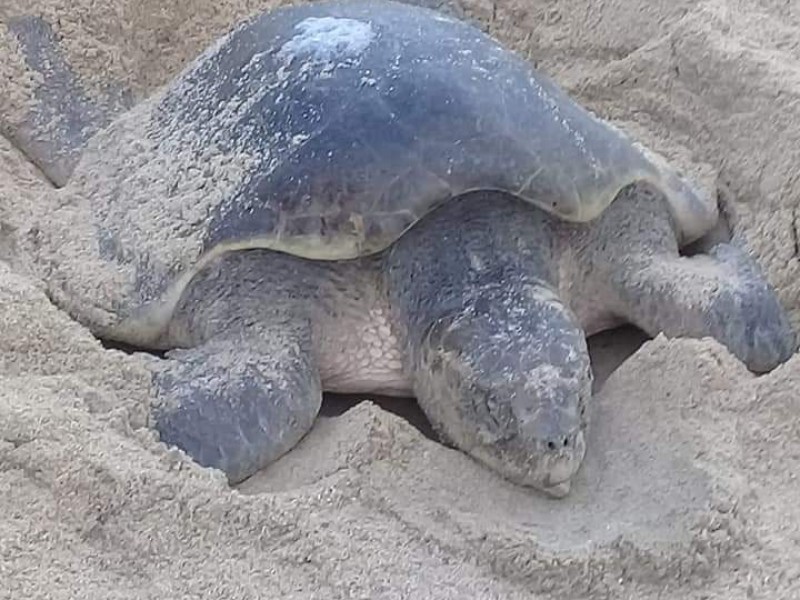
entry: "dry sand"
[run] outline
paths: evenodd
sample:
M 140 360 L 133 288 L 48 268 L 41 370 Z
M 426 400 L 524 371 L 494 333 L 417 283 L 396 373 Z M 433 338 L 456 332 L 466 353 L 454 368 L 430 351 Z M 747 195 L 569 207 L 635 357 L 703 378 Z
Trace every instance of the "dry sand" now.
M 10 144 L 0 139 L 0 598 L 549 598 L 735 599 L 800 598 L 800 355 L 767 376 L 755 378 L 715 342 L 658 339 L 646 343 L 610 377 L 596 397 L 589 456 L 570 497 L 557 502 L 505 483 L 462 454 L 439 445 L 402 418 L 368 401 L 337 415 L 334 404 L 295 451 L 233 491 L 218 474 L 200 468 L 157 443 L 144 426 L 148 402 L 147 357 L 108 350 L 54 307 L 17 259 L 9 211 L 36 210 L 37 194 L 48 185 Z M 480 21 L 493 34 L 534 61 L 585 104 L 691 171 L 720 195 L 738 234 L 744 235 L 800 325 L 800 269 L 796 226 L 800 187 L 800 6 L 792 0 L 529 0 L 441 2 L 425 2 Z M 115 0 L 0 0 L 0 20 L 22 12 L 43 14 L 59 27 L 72 64 L 95 83 L 114 78 L 142 98 L 238 19 L 273 3 L 263 0 Z M 10 38 L 0 26 L 0 120 L 12 121 L 24 103 L 27 80 Z M 596 366 L 604 373 L 615 367 L 615 349 L 636 343 L 605 335 L 594 342 Z

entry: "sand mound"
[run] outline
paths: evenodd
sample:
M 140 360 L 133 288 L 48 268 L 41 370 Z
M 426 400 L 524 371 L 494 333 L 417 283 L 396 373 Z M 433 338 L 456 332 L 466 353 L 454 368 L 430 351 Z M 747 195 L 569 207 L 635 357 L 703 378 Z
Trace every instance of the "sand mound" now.
M 0 139 L 0 597 L 13 598 L 407 598 L 783 598 L 800 597 L 800 419 L 800 355 L 767 376 L 755 378 L 718 345 L 708 341 L 651 340 L 613 374 L 595 398 L 589 456 L 570 497 L 558 502 L 507 484 L 460 453 L 435 443 L 402 419 L 367 401 L 336 417 L 322 418 L 296 450 L 234 491 L 217 475 L 164 448 L 145 427 L 149 393 L 144 357 L 106 349 L 50 303 L 15 251 L 13 220 L 36 207 L 37 193 L 49 184 L 7 143 Z M 800 148 L 800 12 L 789 3 L 772 1 L 532 0 L 493 2 L 440 3 L 448 10 L 475 20 L 553 75 L 583 103 L 621 125 L 717 190 L 735 226 L 769 273 L 796 322 L 800 323 L 800 279 L 795 221 L 800 182 L 793 172 Z M 12 0 L 0 7 L 0 19 L 24 12 L 42 14 L 57 24 L 72 62 L 97 83 L 113 77 L 140 99 L 239 18 L 273 3 L 243 0 L 181 2 Z M 27 82 L 10 38 L 0 26 L 0 121 L 10 122 L 25 103 Z M 598 345 L 597 364 L 610 360 Z

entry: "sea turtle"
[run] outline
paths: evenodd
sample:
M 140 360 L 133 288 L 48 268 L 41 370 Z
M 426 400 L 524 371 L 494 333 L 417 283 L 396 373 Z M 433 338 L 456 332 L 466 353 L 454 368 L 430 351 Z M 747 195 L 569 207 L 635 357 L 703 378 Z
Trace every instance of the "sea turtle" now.
M 469 23 L 424 8 L 382 0 L 336 0 L 286 7 L 256 15 L 214 43 L 163 89 L 129 109 L 114 114 L 124 102 L 95 102 L 62 58 L 50 28 L 38 18 L 19 18 L 9 25 L 30 68 L 39 72 L 30 113 L 21 121 L 3 123 L 8 134 L 61 188 L 17 240 L 57 303 L 101 338 L 167 353 L 153 361 L 153 425 L 165 443 L 180 447 L 199 464 L 224 470 L 231 482 L 239 482 L 291 449 L 314 424 L 323 391 L 415 395 L 434 428 L 449 442 L 514 482 L 563 496 L 584 455 L 592 375 L 584 336 L 627 320 L 651 334 L 716 338 L 755 370 L 769 370 L 795 350 L 794 332 L 758 266 L 735 244 L 721 243 L 704 255 L 681 257 L 678 249 L 700 237 L 716 223 L 717 209 L 663 161 L 581 107 L 532 66 Z

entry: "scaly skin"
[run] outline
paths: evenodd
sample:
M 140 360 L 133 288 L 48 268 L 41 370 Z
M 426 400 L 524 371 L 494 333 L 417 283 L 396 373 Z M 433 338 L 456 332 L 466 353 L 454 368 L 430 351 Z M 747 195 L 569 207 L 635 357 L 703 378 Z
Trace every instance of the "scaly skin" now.
M 652 334 L 716 338 L 755 370 L 770 369 L 787 359 L 797 345 L 788 321 L 759 269 L 736 248 L 722 243 L 707 256 L 679 257 L 672 220 L 662 198 L 645 189 L 631 188 L 600 219 L 589 225 L 568 225 L 510 196 L 475 193 L 454 200 L 425 218 L 383 255 L 356 261 L 320 263 L 262 250 L 230 253 L 200 272 L 184 296 L 171 326 L 172 344 L 186 347 L 159 364 L 154 381 L 161 405 L 154 415 L 163 440 L 181 447 L 202 464 L 223 469 L 233 481 L 241 480 L 290 449 L 313 424 L 326 383 L 319 373 L 352 383 L 363 393 L 383 377 L 399 390 L 396 382 L 406 380 L 435 429 L 451 443 L 506 478 L 560 497 L 566 494 L 585 454 L 592 377 L 584 335 L 623 321 L 633 322 Z M 371 335 L 371 348 L 403 357 L 396 371 L 380 369 L 381 355 L 361 352 Z M 353 331 L 364 331 L 363 342 L 331 350 L 331 340 Z M 390 331 L 371 321 L 371 315 L 390 315 Z
M 795 350 L 795 337 L 779 304 L 757 265 L 740 247 L 720 243 L 703 256 L 679 257 L 678 244 L 687 232 L 704 232 L 712 214 L 694 201 L 671 213 L 664 199 L 641 187 L 625 190 L 594 222 L 572 225 L 501 193 L 471 193 L 428 214 L 380 256 L 345 262 L 314 262 L 261 249 L 227 253 L 202 268 L 184 292 L 166 332 L 155 347 L 172 349 L 166 360 L 153 361 L 154 423 L 165 442 L 179 446 L 201 464 L 222 469 L 232 481 L 240 481 L 291 449 L 313 425 L 323 390 L 414 394 L 441 436 L 509 480 L 564 496 L 584 456 L 592 378 L 584 335 L 627 320 L 653 335 L 715 337 L 756 372 L 770 370 Z M 401 124 L 415 132 L 398 148 L 392 112 L 370 112 L 381 103 L 343 112 L 335 137 L 311 137 L 279 182 L 245 191 L 244 198 L 297 187 L 307 174 L 329 169 L 325 189 L 353 182 L 371 204 L 392 172 L 410 174 L 395 180 L 389 210 L 360 210 L 362 218 L 391 213 L 407 219 L 415 187 L 437 199 L 436 185 L 456 173 L 441 195 L 486 184 L 516 191 L 563 217 L 603 209 L 612 183 L 632 167 L 629 149 L 547 82 L 545 96 L 529 87 L 528 71 L 515 67 L 515 84 L 505 86 L 503 107 L 516 107 L 511 118 L 537 137 L 500 136 L 510 123 L 470 118 L 469 114 L 500 116 L 495 96 L 475 93 L 449 112 L 439 110 L 453 88 L 427 85 L 398 99 L 398 107 L 415 107 Z M 49 233 L 59 250 L 76 250 L 72 263 L 58 252 L 43 270 L 55 300 L 98 334 L 127 305 L 114 294 L 126 280 L 116 256 L 149 258 L 143 247 L 152 241 L 152 256 L 172 264 L 151 234 L 175 230 L 185 219 L 157 224 L 137 237 L 139 217 L 123 223 L 116 215 L 95 223 L 82 240 L 69 226 L 112 208 L 127 219 L 142 201 L 165 201 L 149 187 L 142 194 L 83 206 Z M 29 67 L 43 76 L 33 92 L 36 107 L 22 123 L 0 123 L 8 135 L 59 186 L 66 182 L 90 136 L 128 105 L 124 93 L 111 92 L 99 102 L 86 93 L 58 50 L 56 37 L 42 18 L 26 17 L 10 23 Z M 220 107 L 218 93 L 231 91 L 211 58 L 198 64 L 193 97 L 178 85 L 160 114 L 191 139 Z M 251 228 L 268 221 L 277 204 L 266 202 L 263 215 L 234 202 L 235 219 L 219 213 L 213 227 L 201 218 L 197 231 L 209 230 L 215 239 L 236 242 Z M 595 159 L 609 160 L 606 168 L 592 171 L 584 160 L 585 144 L 573 144 L 542 98 L 556 99 L 562 118 L 570 112 Z M 236 141 L 250 132 L 248 156 L 262 150 L 261 118 L 270 111 L 258 109 L 236 124 Z M 142 297 L 156 296 L 169 277 L 145 268 L 151 261 L 140 259 L 136 279 Z M 139 145 L 127 146 L 110 147 L 122 152 L 110 189 L 132 191 L 128 157 L 140 153 Z M 79 294 L 91 247 L 99 250 L 94 267 L 105 269 L 101 289 L 92 282 Z M 308 134 L 304 119 L 276 118 L 267 131 Z M 136 320 L 123 341 L 148 340 L 161 333 L 161 321 L 148 332 Z M 249 65 L 264 35 L 231 58 L 239 69 Z M 341 193 L 342 207 L 321 205 L 311 211 L 347 215 L 354 197 Z M 676 179 L 665 186 L 683 200 L 695 198 Z M 359 129 L 366 115 L 387 117 L 384 126 Z M 436 148 L 458 150 L 453 154 L 424 147 L 435 127 L 441 135 Z M 270 151 L 254 174 L 273 173 Z M 180 141 L 160 127 L 152 130 L 170 144 Z M 364 153 L 329 153 L 327 143 Z M 606 176 L 609 189 L 592 183 L 591 173 Z M 307 85 L 296 84 L 289 90 L 302 99 Z M 120 250 L 116 243 L 129 237 L 137 242 Z M 344 163 L 329 163 L 330 156 L 350 156 Z M 362 182 L 362 166 L 376 169 Z M 417 70 L 406 81 L 416 90 Z M 168 162 L 184 175 L 174 154 Z M 97 183 L 90 169 L 83 182 Z M 469 134 L 479 120 L 481 135 Z M 361 101 L 370 88 L 358 87 Z M 291 202 L 281 216 L 291 216 Z

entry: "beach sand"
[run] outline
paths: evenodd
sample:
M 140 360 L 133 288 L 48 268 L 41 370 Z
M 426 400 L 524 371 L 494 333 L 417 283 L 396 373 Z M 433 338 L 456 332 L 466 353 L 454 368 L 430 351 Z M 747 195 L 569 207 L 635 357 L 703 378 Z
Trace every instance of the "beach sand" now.
M 161 444 L 146 426 L 149 398 L 146 356 L 106 348 L 51 303 L 16 251 L 14 223 L 50 184 L 9 142 L 0 138 L 0 599 L 268 598 L 442 599 L 446 598 L 785 599 L 800 598 L 800 355 L 765 376 L 755 377 L 718 344 L 708 340 L 643 340 L 630 329 L 593 338 L 593 358 L 601 381 L 613 370 L 593 400 L 588 456 L 569 497 L 556 501 L 505 482 L 467 457 L 428 438 L 413 408 L 396 402 L 326 402 L 325 414 L 296 449 L 234 490 L 219 473 L 202 468 Z M 661 153 L 719 197 L 735 233 L 742 236 L 768 274 L 796 325 L 800 325 L 800 268 L 796 227 L 800 188 L 800 3 L 778 0 L 531 0 L 430 2 L 426 3 L 475 21 L 551 75 L 579 101 Z M 112 0 L 0 0 L 0 120 L 12 123 L 24 108 L 29 79 L 3 22 L 18 14 L 42 14 L 56 27 L 71 62 L 88 82 L 116 81 L 140 99 L 175 75 L 185 63 L 244 16 L 279 3 L 262 0 Z

